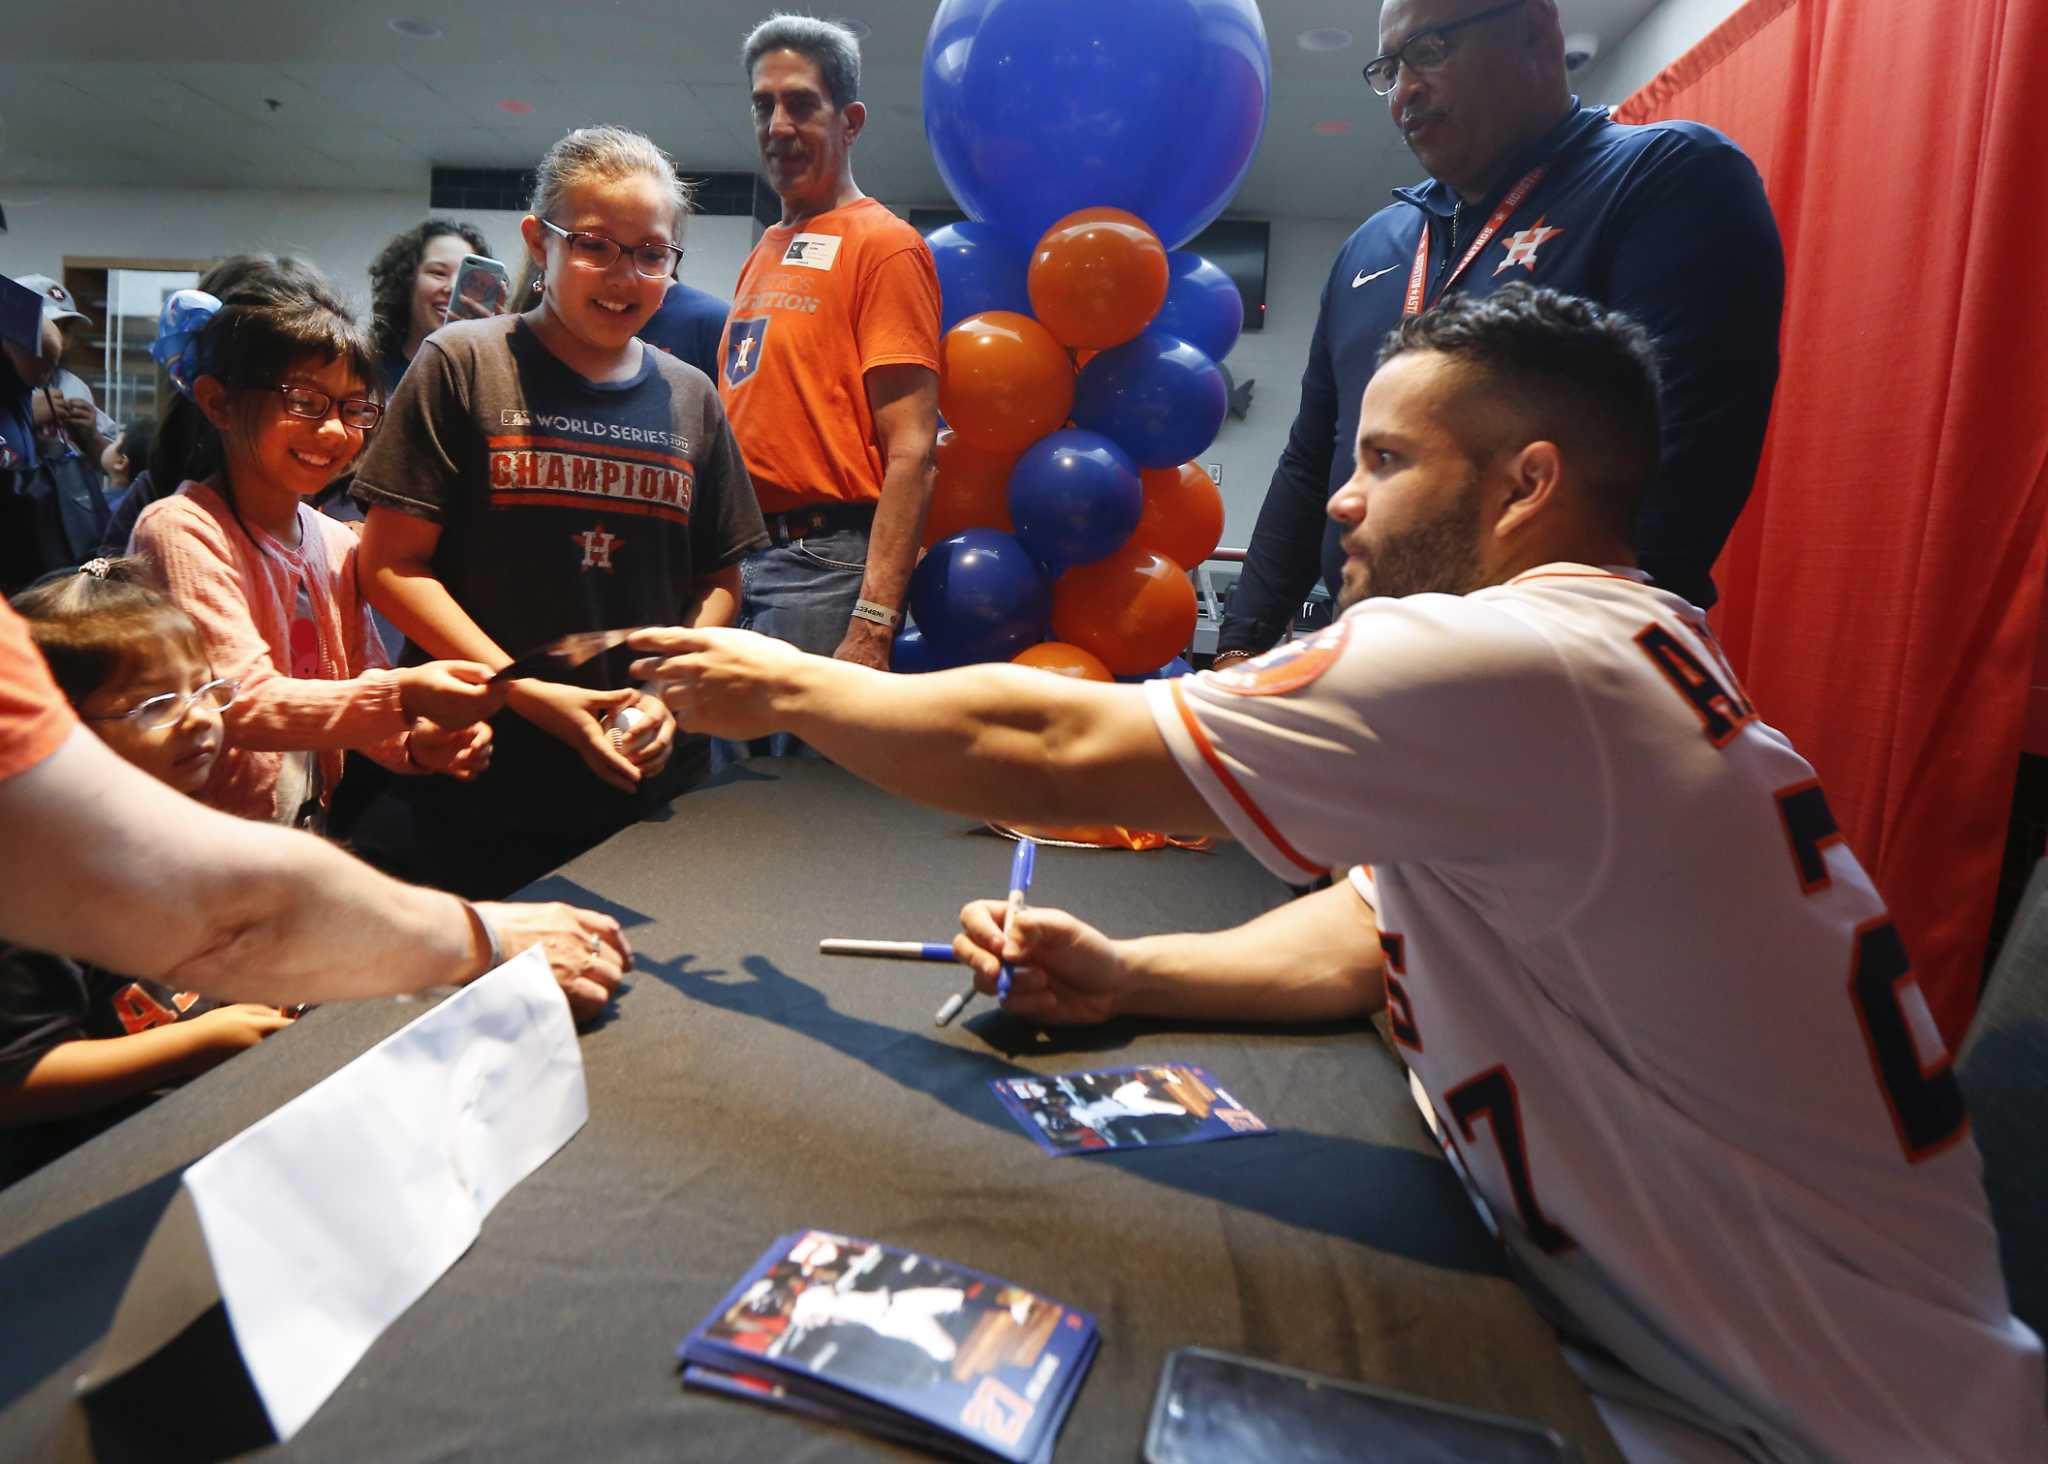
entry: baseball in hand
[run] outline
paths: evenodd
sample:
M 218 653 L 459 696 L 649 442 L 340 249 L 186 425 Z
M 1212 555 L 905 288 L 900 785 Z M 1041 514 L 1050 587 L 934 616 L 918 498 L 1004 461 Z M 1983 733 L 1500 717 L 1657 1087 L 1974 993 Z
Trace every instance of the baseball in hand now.
M 636 707 L 629 705 L 616 710 L 605 718 L 611 741 L 615 747 L 621 747 L 626 739 L 638 727 L 650 719 L 647 715 Z

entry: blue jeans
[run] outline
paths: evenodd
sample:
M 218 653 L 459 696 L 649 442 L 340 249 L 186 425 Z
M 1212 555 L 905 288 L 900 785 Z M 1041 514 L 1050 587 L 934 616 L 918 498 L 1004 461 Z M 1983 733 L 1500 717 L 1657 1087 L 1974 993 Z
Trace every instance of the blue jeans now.
M 843 641 L 865 576 L 869 544 L 869 530 L 864 526 L 833 529 L 760 550 L 741 561 L 742 603 L 740 626 L 787 641 L 808 653 L 831 656 Z M 817 754 L 788 733 L 777 733 L 749 744 L 716 739 L 711 750 L 713 771 L 749 755 L 782 756 Z
M 742 560 L 742 626 L 783 640 L 814 654 L 830 656 L 844 639 L 865 574 L 869 543 L 867 528 L 839 528 L 766 548 Z

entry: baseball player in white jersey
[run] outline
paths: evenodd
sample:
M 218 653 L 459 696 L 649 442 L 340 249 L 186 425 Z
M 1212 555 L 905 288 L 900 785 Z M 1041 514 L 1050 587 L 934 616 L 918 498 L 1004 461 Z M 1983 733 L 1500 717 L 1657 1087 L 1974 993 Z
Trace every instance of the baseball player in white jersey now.
M 1298 1021 L 1381 1008 L 1438 1131 L 1633 1459 L 2048 1460 L 2042 1344 L 2010 1311 L 1968 1121 L 1944 1048 L 1882 899 L 1842 838 L 1811 765 L 1756 715 L 1695 607 L 1645 582 L 1628 545 L 1637 494 L 1657 463 L 1656 371 L 1646 335 L 1625 318 L 1543 290 L 1517 289 L 1414 316 L 1393 335 L 1364 397 L 1355 474 L 1329 504 L 1345 531 L 1344 616 L 1325 632 L 1221 673 L 1114 688 L 1000 666 L 896 678 L 723 631 L 647 632 L 639 642 L 681 723 L 731 738 L 789 729 L 849 769 L 907 796 L 983 817 L 1230 833 L 1292 884 L 1336 871 L 1337 883 L 1233 931 L 1112 941 L 1065 912 L 971 904 L 957 946 L 985 991 L 1012 961 L 1011 1009 L 1041 1021 L 1095 1021 L 1121 1013 Z

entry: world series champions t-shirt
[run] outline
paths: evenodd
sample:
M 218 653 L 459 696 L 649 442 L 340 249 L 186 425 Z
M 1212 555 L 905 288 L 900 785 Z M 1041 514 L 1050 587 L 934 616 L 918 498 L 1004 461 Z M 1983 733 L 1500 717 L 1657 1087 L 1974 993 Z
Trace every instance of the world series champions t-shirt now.
M 566 633 L 676 622 L 699 580 L 767 542 L 737 445 L 716 395 L 702 373 L 654 349 L 643 349 L 640 370 L 623 383 L 592 383 L 556 359 L 519 317 L 451 324 L 425 340 L 393 397 L 384 426 L 362 461 L 352 492 L 359 501 L 431 520 L 443 529 L 430 566 L 461 607 L 506 653 L 517 656 Z M 407 647 L 407 661 L 423 659 L 417 647 Z

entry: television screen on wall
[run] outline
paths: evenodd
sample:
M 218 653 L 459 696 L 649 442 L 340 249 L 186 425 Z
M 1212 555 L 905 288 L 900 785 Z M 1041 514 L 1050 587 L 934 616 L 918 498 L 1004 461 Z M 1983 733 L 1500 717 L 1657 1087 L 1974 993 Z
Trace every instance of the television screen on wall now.
M 1270 226 L 1266 220 L 1218 220 L 1184 247 L 1209 259 L 1232 278 L 1245 304 L 1245 331 L 1263 330 Z M 945 225 L 962 221 L 966 216 L 956 209 L 912 208 L 907 219 L 920 234 L 928 234 Z

